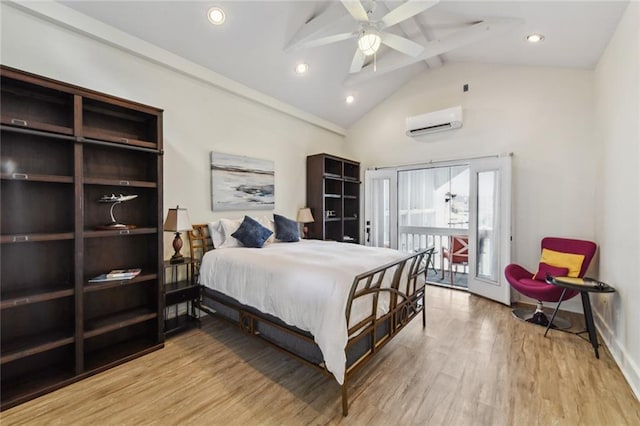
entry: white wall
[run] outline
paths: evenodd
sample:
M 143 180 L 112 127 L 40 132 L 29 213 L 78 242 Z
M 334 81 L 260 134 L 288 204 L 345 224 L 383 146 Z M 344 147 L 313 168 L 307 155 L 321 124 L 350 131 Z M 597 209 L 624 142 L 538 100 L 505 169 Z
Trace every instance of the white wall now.
M 636 394 L 640 397 L 640 276 L 638 268 L 640 261 L 640 137 L 640 3 L 632 2 L 628 7 L 614 35 L 595 69 L 595 99 L 597 131 L 601 162 L 597 187 L 598 203 L 596 214 L 596 236 L 600 246 L 600 277 L 617 289 L 617 294 L 592 297 L 598 328 Z
M 540 241 L 545 235 L 595 239 L 595 223 L 594 212 L 598 203 L 595 197 L 597 154 L 593 132 L 593 71 L 458 63 L 430 71 L 417 77 L 368 114 L 349 130 L 347 137 L 348 155 L 363 162 L 363 169 L 368 167 L 424 163 L 431 161 L 513 152 L 513 261 L 535 272 L 540 256 Z M 461 129 L 429 135 L 428 142 L 418 142 L 404 135 L 404 117 L 441 109 L 462 104 L 465 122 Z M 564 309 L 581 310 L 580 300 L 575 299 L 562 305 Z M 463 86 L 469 83 L 469 91 L 463 94 Z
M 9 66 L 164 109 L 164 210 L 177 204 L 188 209 L 192 223 L 203 223 L 217 217 L 241 217 L 245 212 L 212 213 L 211 206 L 209 164 L 209 152 L 215 151 L 273 160 L 275 164 L 275 211 L 293 218 L 306 201 L 306 155 L 325 152 L 342 156 L 344 145 L 343 137 L 293 117 L 181 73 L 37 17 L 1 2 L 1 63 Z M 171 235 L 167 234 L 165 240 L 165 255 L 171 256 Z M 271 212 L 250 212 L 249 214 L 266 214 Z

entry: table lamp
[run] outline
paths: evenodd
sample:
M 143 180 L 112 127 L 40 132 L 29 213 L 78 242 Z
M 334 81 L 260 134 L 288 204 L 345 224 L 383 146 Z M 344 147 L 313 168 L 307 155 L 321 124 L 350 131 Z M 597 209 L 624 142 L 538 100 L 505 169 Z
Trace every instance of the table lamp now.
M 186 209 L 178 206 L 174 209 L 170 207 L 167 217 L 164 223 L 164 231 L 175 232 L 175 237 L 173 241 L 173 247 L 175 251 L 174 255 L 170 258 L 170 263 L 175 264 L 184 262 L 184 259 L 180 251 L 183 246 L 183 243 L 180 232 L 185 231 L 192 230 L 191 223 Z
M 303 238 L 307 239 L 308 233 L 308 227 L 303 224 L 315 222 L 311 212 L 310 208 L 304 207 L 306 208 L 303 208 L 299 209 L 297 216 L 297 222 L 302 223 L 303 225 Z

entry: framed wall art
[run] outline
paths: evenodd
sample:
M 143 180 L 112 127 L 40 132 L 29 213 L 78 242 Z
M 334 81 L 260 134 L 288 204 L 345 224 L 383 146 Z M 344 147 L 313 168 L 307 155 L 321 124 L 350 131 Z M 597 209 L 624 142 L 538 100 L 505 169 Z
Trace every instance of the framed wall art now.
M 212 211 L 252 210 L 274 210 L 274 165 L 273 161 L 242 156 L 211 152 L 210 162 L 211 176 L 211 187 Z

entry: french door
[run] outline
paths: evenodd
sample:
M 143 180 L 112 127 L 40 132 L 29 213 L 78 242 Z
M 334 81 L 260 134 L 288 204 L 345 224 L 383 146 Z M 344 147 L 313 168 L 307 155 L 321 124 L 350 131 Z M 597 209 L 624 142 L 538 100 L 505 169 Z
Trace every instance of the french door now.
M 470 292 L 502 303 L 506 305 L 510 305 L 510 286 L 506 280 L 503 272 L 505 267 L 510 263 L 511 245 L 511 157 L 506 155 L 501 157 L 475 160 L 470 163 L 469 257 L 469 264 L 468 287 Z
M 398 237 L 397 232 L 397 171 L 394 169 L 382 169 L 378 170 L 365 170 L 365 245 L 369 246 L 378 247 L 397 248 Z
M 446 235 L 468 235 L 469 254 L 467 283 L 468 291 L 510 305 L 510 288 L 502 272 L 510 261 L 511 225 L 511 156 L 502 156 L 417 167 L 390 168 L 365 171 L 365 245 L 387 247 L 409 251 L 435 244 L 437 252 L 441 250 L 441 242 Z M 398 192 L 402 194 L 402 209 L 398 202 Z M 404 225 L 399 226 L 398 218 L 401 212 Z M 421 175 L 426 178 L 422 182 Z M 451 229 L 441 229 L 445 226 Z

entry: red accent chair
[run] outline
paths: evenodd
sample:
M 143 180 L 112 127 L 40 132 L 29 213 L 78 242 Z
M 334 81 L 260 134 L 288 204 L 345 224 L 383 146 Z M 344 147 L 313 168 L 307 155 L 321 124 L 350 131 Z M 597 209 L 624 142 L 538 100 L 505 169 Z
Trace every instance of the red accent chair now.
M 442 246 L 441 267 L 441 280 L 444 280 L 444 259 L 447 259 L 448 263 L 450 282 L 453 287 L 454 277 L 453 265 L 463 265 L 465 268 L 468 264 L 469 251 L 468 250 L 468 236 L 464 235 L 458 235 L 449 237 L 449 248 Z
M 542 309 L 542 302 L 558 302 L 563 289 L 545 282 L 544 278 L 538 279 L 533 279 L 535 274 L 516 264 L 510 264 L 505 269 L 505 277 L 512 287 L 522 294 L 538 301 L 535 312 L 527 309 L 513 309 L 513 315 L 520 319 L 547 327 L 549 319 Z M 544 237 L 541 242 L 541 248 L 559 252 L 585 255 L 579 273 L 579 278 L 584 276 L 596 251 L 597 246 L 594 242 L 582 240 L 550 237 Z M 565 319 L 555 317 L 553 328 L 569 328 L 571 324 Z M 574 297 L 580 292 L 567 289 L 563 301 Z

